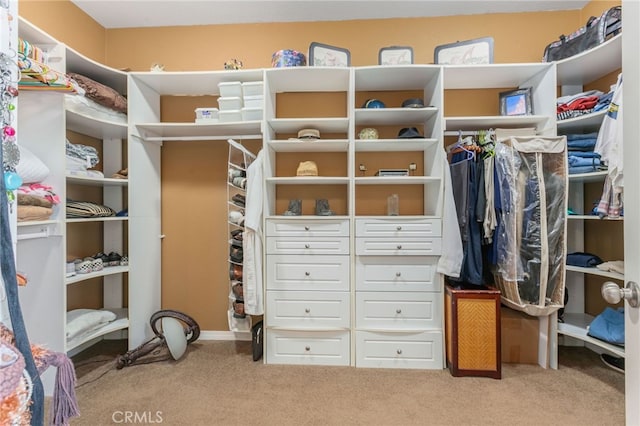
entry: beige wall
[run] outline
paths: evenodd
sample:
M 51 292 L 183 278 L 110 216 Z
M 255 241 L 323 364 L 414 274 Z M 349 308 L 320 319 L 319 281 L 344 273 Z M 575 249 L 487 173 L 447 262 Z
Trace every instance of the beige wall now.
M 496 63 L 540 62 L 545 46 L 562 34 L 568 34 L 584 23 L 588 17 L 619 3 L 614 1 L 593 1 L 581 11 L 547 12 L 517 14 L 329 22 L 256 24 L 104 30 L 67 0 L 35 2 L 20 0 L 20 14 L 55 37 L 88 56 L 113 67 L 145 71 L 154 63 L 163 63 L 166 71 L 199 70 L 221 70 L 225 61 L 233 57 L 242 60 L 247 68 L 269 67 L 272 53 L 281 49 L 295 49 L 305 52 L 312 41 L 349 48 L 353 66 L 375 65 L 380 47 L 395 45 L 413 46 L 415 63 L 432 63 L 434 48 L 441 44 L 487 36 L 494 37 L 494 59 Z M 180 230 L 177 236 L 163 241 L 162 270 L 163 274 L 162 307 L 182 310 L 195 317 L 204 330 L 227 330 L 226 309 L 228 298 L 228 255 L 226 215 L 226 144 L 219 142 L 166 143 L 162 149 L 163 207 L 163 227 Z M 487 92 L 453 91 L 446 94 L 446 111 L 447 115 L 495 114 L 496 104 L 486 102 Z M 213 98 L 163 98 L 163 121 L 193 121 L 195 106 L 215 105 Z M 78 17 L 72 26 L 64 15 Z M 283 109 L 295 110 L 295 106 L 284 103 Z

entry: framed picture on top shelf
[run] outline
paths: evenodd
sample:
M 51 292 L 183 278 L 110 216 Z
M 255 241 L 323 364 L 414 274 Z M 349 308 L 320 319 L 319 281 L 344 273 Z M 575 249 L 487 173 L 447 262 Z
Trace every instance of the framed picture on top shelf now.
M 413 64 L 413 51 L 412 47 L 404 46 L 392 46 L 388 47 L 384 47 L 379 50 L 378 65 L 404 65 Z
M 500 114 L 504 116 L 513 116 L 532 115 L 531 87 L 527 88 L 524 88 L 511 91 L 502 92 L 499 94 L 500 104 Z
M 309 49 L 309 66 L 345 67 L 349 67 L 351 63 L 350 58 L 350 51 L 347 49 L 315 42 L 311 42 Z
M 434 53 L 434 60 L 435 64 L 466 65 L 489 64 L 493 63 L 493 49 L 494 41 L 492 37 L 481 38 L 457 42 L 436 46 Z

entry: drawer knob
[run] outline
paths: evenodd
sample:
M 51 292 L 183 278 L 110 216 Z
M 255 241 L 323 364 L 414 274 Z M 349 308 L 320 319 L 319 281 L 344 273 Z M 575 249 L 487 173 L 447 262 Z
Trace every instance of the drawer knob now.
M 309 231 L 310 230 L 309 226 L 306 226 L 304 227 L 305 231 Z
M 397 310 L 396 308 L 396 313 L 399 314 L 403 313 L 402 312 L 402 311 L 399 307 Z
M 402 230 L 402 226 L 397 226 L 396 229 L 398 231 Z
M 310 276 L 310 272 L 308 271 L 306 271 L 305 274 L 305 276 Z
M 306 352 L 310 351 L 310 346 L 305 346 L 305 351 L 308 351 Z
M 305 248 L 308 249 L 310 248 L 310 244 L 305 244 Z
M 398 250 L 402 249 L 402 245 L 397 245 L 397 249 L 400 249 Z
M 399 355 L 403 354 L 402 353 L 402 350 L 401 349 L 397 349 L 396 353 Z
M 400 277 L 401 276 L 401 272 L 396 272 L 395 276 L 396 274 L 396 277 Z
M 305 308 L 305 313 L 308 313 L 306 314 L 310 313 L 310 308 Z

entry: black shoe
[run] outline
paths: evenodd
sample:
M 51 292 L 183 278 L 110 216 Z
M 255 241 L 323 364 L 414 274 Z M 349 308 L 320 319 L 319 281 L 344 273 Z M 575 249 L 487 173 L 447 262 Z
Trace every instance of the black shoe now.
M 617 357 L 604 353 L 599 356 L 604 363 L 604 364 L 613 369 L 621 373 L 625 373 L 625 359 L 621 357 Z

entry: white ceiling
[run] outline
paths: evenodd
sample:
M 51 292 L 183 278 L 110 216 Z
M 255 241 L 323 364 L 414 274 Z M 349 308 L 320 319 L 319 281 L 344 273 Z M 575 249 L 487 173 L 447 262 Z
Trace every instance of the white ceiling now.
M 472 0 L 412 0 L 406 1 L 366 0 L 335 1 L 331 0 L 158 0 L 70 0 L 105 28 L 123 28 L 246 23 L 276 22 L 328 21 L 459 15 L 581 9 L 590 0 L 506 0 L 494 1 Z

